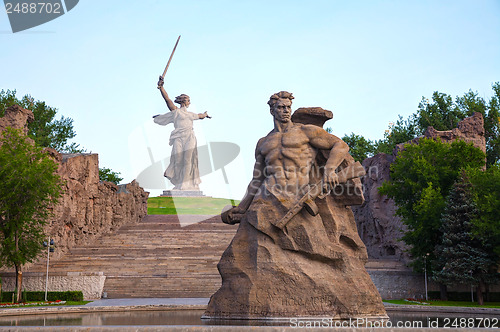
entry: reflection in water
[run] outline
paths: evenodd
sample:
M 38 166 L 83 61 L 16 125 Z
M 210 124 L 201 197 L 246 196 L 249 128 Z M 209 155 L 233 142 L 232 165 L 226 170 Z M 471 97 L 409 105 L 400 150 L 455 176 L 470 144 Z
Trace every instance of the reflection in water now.
M 111 325 L 252 325 L 259 326 L 272 325 L 291 326 L 289 321 L 230 320 L 201 320 L 204 310 L 168 310 L 164 311 L 133 311 L 56 314 L 21 316 L 0 317 L 0 326 L 88 326 Z M 389 312 L 390 320 L 389 324 L 393 327 L 448 327 L 452 328 L 459 327 L 500 327 L 500 315 L 457 314 Z
M 85 326 L 108 325 L 202 325 L 201 317 L 205 310 L 176 310 L 172 311 L 138 311 L 108 312 L 49 314 L 41 316 L 16 316 L 0 317 L 0 326 Z

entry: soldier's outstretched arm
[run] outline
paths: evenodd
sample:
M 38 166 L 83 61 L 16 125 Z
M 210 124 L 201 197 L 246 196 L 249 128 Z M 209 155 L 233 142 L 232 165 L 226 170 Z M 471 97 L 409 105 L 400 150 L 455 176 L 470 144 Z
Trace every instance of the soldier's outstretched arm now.
M 164 85 L 164 81 L 162 77 L 160 75 L 160 78 L 158 82 L 158 88 L 160 91 L 162 96 L 166 102 L 167 106 L 170 110 L 171 111 L 175 110 L 177 108 L 173 102 L 169 97 L 163 85 Z

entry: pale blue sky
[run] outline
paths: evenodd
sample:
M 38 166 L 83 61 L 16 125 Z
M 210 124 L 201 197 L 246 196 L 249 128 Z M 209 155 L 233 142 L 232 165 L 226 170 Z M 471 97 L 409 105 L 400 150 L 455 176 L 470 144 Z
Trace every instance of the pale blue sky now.
M 60 114 L 73 118 L 79 144 L 99 155 L 101 165 L 121 172 L 128 183 L 150 163 L 147 147 L 152 149 L 155 161 L 169 156 L 168 137 L 172 128 L 151 125 L 151 116 L 168 111 L 155 85 L 162 72 L 178 35 L 182 36 L 166 78 L 166 89 L 173 96 L 185 93 L 191 96 L 192 110 L 209 112 L 213 119 L 196 122 L 199 145 L 215 141 L 233 142 L 241 146 L 241 154 L 232 165 L 228 165 L 229 187 L 224 184 L 220 171 L 203 178 L 202 188 L 208 195 L 241 198 L 250 179 L 255 143 L 272 129 L 272 120 L 266 103 L 272 93 L 282 90 L 293 92 L 295 98 L 293 107 L 319 106 L 334 112 L 334 119 L 326 123 L 339 138 L 350 131 L 374 140 L 381 138 L 390 121 L 415 112 L 422 96 L 429 97 L 436 90 L 457 96 L 471 89 L 488 99 L 491 94 L 491 83 L 500 80 L 500 0 L 439 1 L 316 1 L 269 0 L 263 1 L 154 1 L 82 0 L 73 10 L 58 19 L 24 32 L 12 34 L 5 11 L 0 11 L 0 89 L 17 89 L 19 97 L 28 93 L 59 109 Z

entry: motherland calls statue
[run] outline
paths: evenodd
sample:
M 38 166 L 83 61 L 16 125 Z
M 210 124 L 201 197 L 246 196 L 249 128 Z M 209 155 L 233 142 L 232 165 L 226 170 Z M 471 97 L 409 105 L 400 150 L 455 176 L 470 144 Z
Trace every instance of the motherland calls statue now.
M 182 94 L 175 98 L 175 103 L 179 104 L 180 108 L 174 105 L 163 86 L 165 82 L 161 76 L 157 86 L 165 100 L 170 112 L 160 115 L 153 116 L 154 122 L 160 125 L 174 124 L 174 131 L 170 134 L 169 144 L 172 148 L 170 163 L 163 175 L 168 178 L 174 186 L 174 190 L 189 191 L 199 191 L 200 178 L 198 164 L 198 158 L 197 143 L 193 127 L 193 121 L 199 119 L 210 118 L 206 112 L 198 114 L 191 112 L 187 110 L 190 104 L 190 100 L 189 96 Z
M 326 317 L 336 319 L 363 318 L 387 318 L 381 297 L 364 267 L 367 260 L 366 248 L 359 238 L 350 205 L 362 204 L 363 196 L 359 177 L 365 174 L 364 169 L 348 153 L 349 148 L 342 140 L 326 132 L 322 127 L 324 122 L 332 117 L 331 112 L 318 108 L 300 108 L 291 116 L 292 94 L 284 90 L 271 96 L 268 103 L 274 120 L 274 129 L 257 143 L 253 178 L 241 203 L 221 215 L 224 222 L 231 224 L 239 223 L 239 228 L 229 247 L 224 252 L 218 265 L 222 280 L 222 286 L 211 298 L 203 318 L 218 319 L 264 319 L 302 317 Z

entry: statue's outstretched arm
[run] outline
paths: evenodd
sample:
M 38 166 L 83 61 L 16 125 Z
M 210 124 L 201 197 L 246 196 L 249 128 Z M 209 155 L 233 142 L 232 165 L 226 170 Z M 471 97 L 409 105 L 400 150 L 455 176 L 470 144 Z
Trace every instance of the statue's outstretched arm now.
M 166 102 L 167 106 L 170 110 L 171 111 L 175 110 L 177 108 L 173 102 L 169 97 L 166 91 L 163 86 L 164 84 L 163 78 L 161 76 L 160 79 L 158 83 L 158 88 L 160 91 L 162 96 Z
M 207 112 L 203 112 L 205 113 L 198 113 L 198 119 L 211 118 L 211 116 L 209 116 Z

